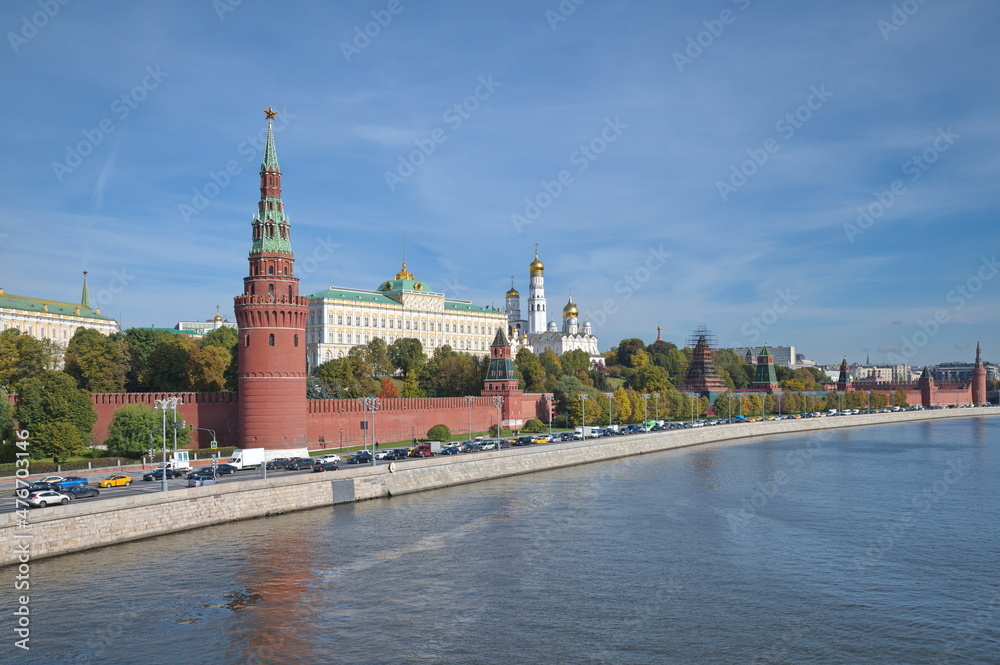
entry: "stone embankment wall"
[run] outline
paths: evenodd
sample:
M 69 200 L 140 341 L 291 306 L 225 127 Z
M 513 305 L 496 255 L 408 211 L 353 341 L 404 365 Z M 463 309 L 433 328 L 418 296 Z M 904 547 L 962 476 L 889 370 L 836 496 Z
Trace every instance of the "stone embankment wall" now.
M 374 467 L 343 467 L 341 471 L 224 483 L 214 486 L 173 490 L 164 494 L 153 493 L 29 510 L 26 526 L 18 524 L 17 513 L 0 514 L 0 566 L 18 562 L 18 546 L 29 540 L 31 560 L 222 523 L 341 503 L 409 493 L 707 443 L 769 435 L 848 427 L 958 417 L 1000 415 L 1000 407 L 971 409 L 955 409 L 779 421 L 689 429 L 504 450 L 397 463 L 392 471 L 385 465 Z

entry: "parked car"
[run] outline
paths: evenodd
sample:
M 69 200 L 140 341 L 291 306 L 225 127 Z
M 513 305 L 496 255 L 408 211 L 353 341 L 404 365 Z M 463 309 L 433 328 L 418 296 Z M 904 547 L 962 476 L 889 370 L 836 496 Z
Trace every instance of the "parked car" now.
M 99 490 L 88 485 L 80 485 L 68 489 L 62 492 L 72 500 L 81 498 L 96 497 L 100 494 Z
M 313 472 L 338 471 L 340 466 L 335 462 L 329 461 L 327 462 L 319 462 L 313 466 Z
M 532 444 L 534 439 L 534 435 L 519 436 L 511 445 L 516 446 L 527 446 Z
M 235 474 L 239 470 L 236 466 L 225 463 L 215 465 L 215 471 L 217 475 L 226 475 Z
M 42 490 L 44 491 L 35 492 L 29 495 L 25 500 L 31 506 L 44 508 L 48 505 L 60 503 L 64 505 L 70 503 L 70 498 L 65 494 L 51 490 Z
M 86 478 L 78 476 L 70 476 L 64 478 L 61 480 L 53 483 L 58 486 L 63 490 L 69 489 L 75 487 L 86 485 L 89 483 Z
M 292 461 L 291 458 L 282 457 L 280 458 L 276 458 L 271 460 L 266 463 L 266 470 L 272 470 L 285 469 L 290 462 Z
M 342 461 L 340 456 L 336 454 L 325 454 L 316 459 L 322 462 L 328 462 L 339 463 Z
M 431 446 L 427 444 L 423 444 L 412 448 L 410 450 L 408 453 L 408 457 L 429 457 L 435 455 L 432 451 Z
M 133 478 L 127 475 L 121 474 L 115 474 L 98 482 L 98 487 L 102 488 L 106 488 L 122 486 L 130 486 L 133 481 Z
M 371 463 L 373 458 L 372 454 L 368 451 L 363 450 L 355 453 L 347 460 L 347 464 L 354 464 Z
M 458 446 L 448 446 L 443 448 L 440 452 L 441 455 L 456 455 L 460 453 L 460 450 Z
M 497 450 L 497 442 L 494 440 L 483 441 L 480 447 L 480 450 Z
M 398 460 L 405 459 L 407 455 L 408 449 L 404 448 L 398 448 L 396 449 L 392 449 L 385 451 L 385 456 L 381 459 L 390 460 Z
M 201 472 L 197 473 L 189 474 L 187 485 L 189 487 L 198 487 L 211 484 L 217 484 L 221 482 L 221 478 L 213 474 L 209 471 L 208 473 Z
M 143 475 L 143 480 L 145 481 L 162 480 L 164 473 L 164 469 L 160 468 Z M 165 470 L 167 480 L 168 479 L 179 478 L 184 474 L 169 468 Z
M 300 457 L 294 458 L 284 467 L 288 470 L 297 470 L 310 469 L 314 466 L 315 462 L 311 457 L 307 458 Z

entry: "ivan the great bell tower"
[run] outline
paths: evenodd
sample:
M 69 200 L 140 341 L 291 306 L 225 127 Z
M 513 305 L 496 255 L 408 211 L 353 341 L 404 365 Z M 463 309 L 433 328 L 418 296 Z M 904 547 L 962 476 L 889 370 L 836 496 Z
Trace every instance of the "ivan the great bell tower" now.
M 259 211 L 252 222 L 252 241 L 249 257 L 249 274 L 244 279 L 244 292 L 233 300 L 239 335 L 238 348 L 239 439 L 241 447 L 284 448 L 305 446 L 307 413 L 305 333 L 309 302 L 298 294 L 298 279 L 293 276 L 294 259 L 290 242 L 290 226 L 284 213 L 281 195 L 281 174 L 275 151 L 272 122 L 277 112 L 270 108 L 265 111 L 269 123 L 261 172 Z

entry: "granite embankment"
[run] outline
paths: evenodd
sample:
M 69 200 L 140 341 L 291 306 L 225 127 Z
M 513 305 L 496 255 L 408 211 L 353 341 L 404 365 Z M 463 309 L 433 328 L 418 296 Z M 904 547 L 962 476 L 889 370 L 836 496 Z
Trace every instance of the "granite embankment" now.
M 0 514 L 0 565 L 14 564 L 27 558 L 38 559 L 221 523 L 305 509 L 421 491 L 707 443 L 769 435 L 944 418 L 1000 415 L 1000 406 L 971 409 L 953 409 L 790 420 L 698 428 L 513 449 L 357 468 L 346 467 L 337 472 L 229 482 L 214 486 L 179 489 L 164 493 L 129 495 L 111 499 L 29 510 L 24 525 L 24 512 Z

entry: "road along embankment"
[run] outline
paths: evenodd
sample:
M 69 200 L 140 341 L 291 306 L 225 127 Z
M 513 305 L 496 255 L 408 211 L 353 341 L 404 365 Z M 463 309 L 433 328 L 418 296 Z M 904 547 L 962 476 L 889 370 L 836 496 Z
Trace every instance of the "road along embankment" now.
M 344 467 L 341 471 L 252 480 L 223 482 L 219 485 L 126 496 L 93 502 L 79 501 L 67 505 L 0 514 L 0 565 L 7 565 L 211 525 L 305 509 L 410 493 L 707 443 L 779 434 L 949 418 L 1000 415 L 1000 406 L 970 409 L 952 409 L 776 421 L 697 428 L 556 444 L 409 461 L 373 467 Z

